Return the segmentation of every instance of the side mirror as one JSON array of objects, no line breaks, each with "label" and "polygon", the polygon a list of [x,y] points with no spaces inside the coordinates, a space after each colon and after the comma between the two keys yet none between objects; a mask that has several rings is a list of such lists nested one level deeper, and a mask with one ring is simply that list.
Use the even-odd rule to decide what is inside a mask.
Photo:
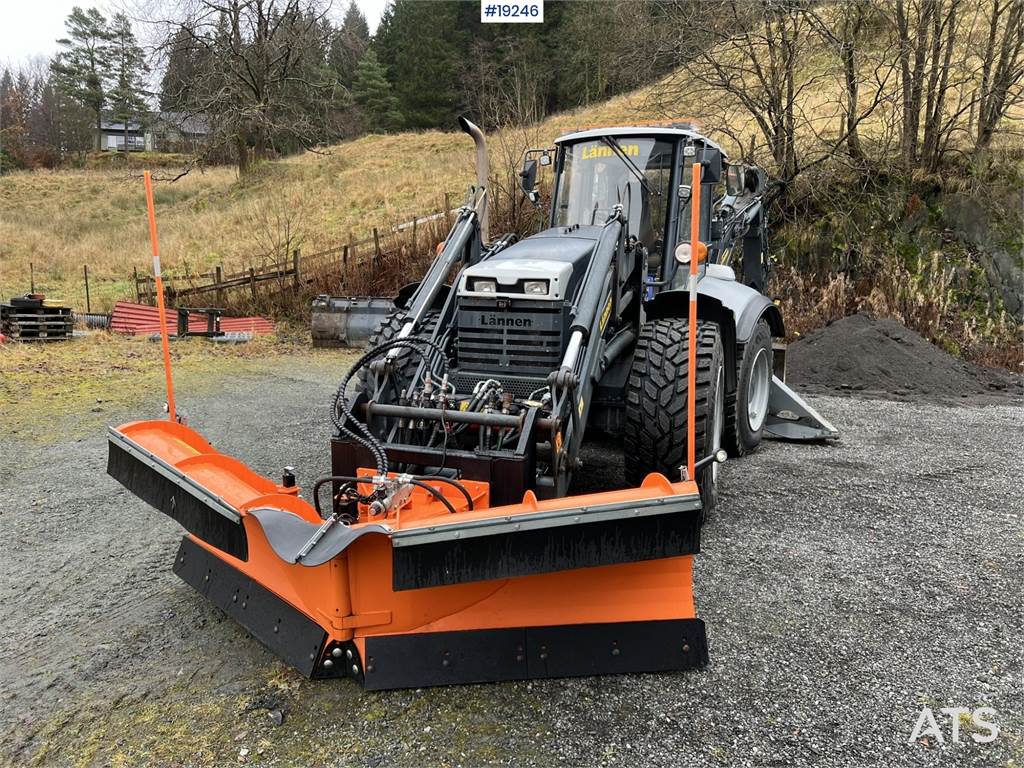
[{"label": "side mirror", "polygon": [[722,164],[722,155],[720,150],[708,147],[704,147],[701,153],[701,179],[702,183],[717,183],[721,180]]},{"label": "side mirror", "polygon": [[520,173],[520,182],[522,191],[532,200],[535,193],[536,183],[538,168],[538,164],[536,159],[529,158],[524,161],[523,169]]}]

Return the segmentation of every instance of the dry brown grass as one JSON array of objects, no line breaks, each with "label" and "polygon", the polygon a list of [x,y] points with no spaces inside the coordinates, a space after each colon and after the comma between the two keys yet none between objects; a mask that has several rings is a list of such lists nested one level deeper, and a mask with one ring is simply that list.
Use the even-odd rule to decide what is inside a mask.
[{"label": "dry brown grass", "polygon": [[[288,211],[297,234],[296,242],[305,250],[316,250],[343,243],[350,231],[362,238],[370,227],[417,214],[451,190],[438,183],[450,184],[462,174],[468,180],[471,170],[442,173],[446,145],[465,144],[455,135],[427,134],[413,142],[409,136],[371,137],[337,147],[328,155],[314,155],[269,163],[250,179],[240,182],[230,167],[195,171],[174,183],[157,181],[155,190],[161,250],[166,270],[202,270],[222,263],[228,271],[249,266],[266,247],[262,223],[268,211]],[[141,178],[136,171],[43,171],[15,174],[0,180],[0,293],[11,294],[28,289],[29,263],[35,264],[36,286],[80,307],[83,303],[82,265],[87,264],[97,287],[103,280],[124,280],[135,267],[148,272],[149,246]]]},{"label": "dry brown grass", "polygon": [[952,270],[942,266],[936,253],[928,264],[919,264],[915,273],[893,263],[885,266],[884,273],[872,280],[851,281],[846,274],[804,274],[791,267],[778,269],[772,280],[775,294],[779,296],[790,342],[813,330],[855,313],[864,312],[895,319],[951,353],[978,364],[1024,372],[1024,341],[1021,336],[1022,327],[1003,312],[989,312],[985,318],[975,314],[957,312],[951,305],[954,298]]},{"label": "dry brown grass", "polygon": [[[352,233],[357,240],[366,237],[374,226],[383,228],[441,208],[445,192],[458,202],[474,178],[472,147],[464,134],[432,131],[360,138],[325,150],[266,163],[250,178],[239,180],[233,168],[221,167],[197,170],[174,182],[160,180],[173,175],[171,170],[156,173],[155,191],[161,252],[165,271],[209,269],[220,263],[230,272],[268,257],[264,221],[286,211],[296,235],[295,242],[307,253],[338,246]],[[83,265],[89,265],[94,311],[130,294],[132,268],[149,271],[150,256],[142,182],[138,169],[37,171],[11,174],[0,179],[0,296],[14,295],[29,289],[29,263],[34,265],[36,288],[84,309]],[[566,128],[597,121],[635,118],[641,98],[636,95],[612,100],[599,108],[560,115],[536,129],[547,141]]]},{"label": "dry brown grass", "polygon": [[[73,435],[95,434],[114,412],[136,411],[141,403],[161,400],[164,387],[161,346],[145,337],[130,337],[102,332],[94,332],[67,342],[48,344],[0,344],[0,424],[24,438],[47,442]],[[286,371],[299,364],[304,368],[321,365],[329,371],[343,370],[355,355],[350,350],[311,350],[306,329],[300,334],[284,326],[276,336],[258,337],[246,344],[218,344],[199,338],[171,343],[175,387],[186,413],[189,396],[214,391],[235,377],[265,372],[269,366],[279,365]],[[156,412],[137,416],[156,417]]]}]

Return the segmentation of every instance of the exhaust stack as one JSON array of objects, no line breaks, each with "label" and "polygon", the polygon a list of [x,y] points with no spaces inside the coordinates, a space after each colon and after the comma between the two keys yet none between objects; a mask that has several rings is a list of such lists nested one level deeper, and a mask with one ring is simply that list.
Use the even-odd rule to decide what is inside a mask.
[{"label": "exhaust stack", "polygon": [[[476,125],[464,117],[459,117],[459,123],[462,130],[473,138],[476,148],[476,164],[477,184],[478,188],[487,190],[489,175],[489,162],[485,137],[481,129]],[[489,201],[485,199],[482,211],[479,211],[480,233],[482,243],[487,243],[489,239]]]}]

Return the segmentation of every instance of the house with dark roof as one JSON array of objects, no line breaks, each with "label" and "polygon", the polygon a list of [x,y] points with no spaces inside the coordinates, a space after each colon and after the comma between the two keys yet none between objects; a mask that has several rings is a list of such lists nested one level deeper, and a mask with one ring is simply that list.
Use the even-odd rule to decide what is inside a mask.
[{"label": "house with dark roof", "polygon": [[206,143],[211,132],[209,121],[205,114],[175,111],[163,111],[158,115],[154,125],[154,143],[159,151],[198,152]]},{"label": "house with dark roof", "polygon": [[141,123],[129,121],[127,125],[123,122],[102,121],[100,133],[100,149],[111,151],[124,151],[127,143],[127,151],[151,151],[153,147],[152,135]]}]

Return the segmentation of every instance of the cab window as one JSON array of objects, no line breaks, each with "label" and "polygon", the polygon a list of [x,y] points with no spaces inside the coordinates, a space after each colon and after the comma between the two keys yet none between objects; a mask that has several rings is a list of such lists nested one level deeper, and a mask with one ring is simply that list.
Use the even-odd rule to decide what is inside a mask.
[{"label": "cab window", "polygon": [[[626,159],[601,139],[576,143],[565,148],[557,190],[554,222],[555,226],[600,225],[605,222],[616,204],[621,204],[628,215],[628,233],[637,237],[648,249],[661,249],[666,223],[672,162],[672,143],[651,138],[625,136],[614,138]],[[645,183],[641,182],[637,172],[642,175]]]}]

